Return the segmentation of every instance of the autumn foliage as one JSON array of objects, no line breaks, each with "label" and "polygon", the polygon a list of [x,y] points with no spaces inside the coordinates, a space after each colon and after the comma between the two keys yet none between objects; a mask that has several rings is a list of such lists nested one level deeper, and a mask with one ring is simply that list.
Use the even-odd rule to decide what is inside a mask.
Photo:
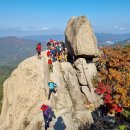
[{"label": "autumn foliage", "polygon": [[103,96],[104,103],[108,105],[111,112],[112,110],[117,111],[117,112],[121,110],[121,107],[130,110],[130,48],[126,48],[116,47],[115,48],[109,47],[105,47],[103,48],[102,49],[103,53],[99,58],[98,65],[97,63],[98,71],[98,76],[97,78],[98,82],[96,86],[97,87],[95,90],[96,93]]}]

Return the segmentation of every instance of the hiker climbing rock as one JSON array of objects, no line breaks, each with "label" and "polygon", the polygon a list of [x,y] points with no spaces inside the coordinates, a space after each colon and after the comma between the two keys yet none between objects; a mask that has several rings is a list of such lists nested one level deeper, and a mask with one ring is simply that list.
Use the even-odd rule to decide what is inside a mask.
[{"label": "hiker climbing rock", "polygon": [[45,104],[43,104],[40,109],[43,111],[43,116],[45,124],[45,130],[47,130],[49,127],[50,122],[51,122],[53,117],[56,118],[54,113],[51,107]]},{"label": "hiker climbing rock", "polygon": [[48,60],[48,64],[49,72],[52,72],[53,74],[53,67],[52,60],[51,56]]},{"label": "hiker climbing rock", "polygon": [[36,47],[36,48],[38,55],[38,59],[41,59],[41,52],[42,46],[41,48],[41,43],[38,43]]},{"label": "hiker climbing rock", "polygon": [[48,100],[50,100],[51,93],[54,93],[55,94],[57,90],[56,87],[57,87],[56,83],[55,83],[51,80],[48,82],[49,90]]}]

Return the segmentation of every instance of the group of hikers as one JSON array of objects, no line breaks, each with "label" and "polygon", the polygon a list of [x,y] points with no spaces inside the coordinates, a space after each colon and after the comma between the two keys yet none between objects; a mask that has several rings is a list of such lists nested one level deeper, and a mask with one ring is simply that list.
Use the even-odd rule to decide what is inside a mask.
[{"label": "group of hikers", "polygon": [[47,50],[48,48],[47,52],[48,62],[49,71],[52,72],[53,72],[53,64],[52,63],[56,61],[65,62],[67,62],[68,50],[65,46],[65,43],[62,41],[63,42],[59,41],[55,41],[51,39],[47,44]]},{"label": "group of hikers", "polygon": [[56,41],[51,39],[47,44],[48,49],[47,53],[47,57],[51,58],[54,63],[56,61],[67,62],[67,58],[68,50],[65,46],[65,43],[62,41]]},{"label": "group of hikers", "polygon": [[[64,41],[59,41],[59,40],[57,41],[50,39],[51,40],[47,42],[47,50],[48,48],[47,52],[48,62],[49,72],[53,72],[53,62],[58,61],[63,62],[67,62],[68,60],[68,50],[66,46],[65,48],[65,44]],[[38,59],[41,59],[41,49],[42,51],[41,43],[38,43],[36,47],[36,48],[38,55]]]}]

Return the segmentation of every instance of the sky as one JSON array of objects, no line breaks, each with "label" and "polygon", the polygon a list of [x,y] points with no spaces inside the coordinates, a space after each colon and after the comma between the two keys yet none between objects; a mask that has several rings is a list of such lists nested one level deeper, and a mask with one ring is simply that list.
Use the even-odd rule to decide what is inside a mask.
[{"label": "sky", "polygon": [[121,34],[130,33],[130,9],[129,11],[130,4],[130,0],[0,0],[0,36],[6,35],[15,35],[19,36],[28,35],[51,34],[63,34],[68,21],[72,16],[81,16],[83,15],[87,17],[91,23],[92,26],[94,30],[94,32],[99,33],[108,33]]}]

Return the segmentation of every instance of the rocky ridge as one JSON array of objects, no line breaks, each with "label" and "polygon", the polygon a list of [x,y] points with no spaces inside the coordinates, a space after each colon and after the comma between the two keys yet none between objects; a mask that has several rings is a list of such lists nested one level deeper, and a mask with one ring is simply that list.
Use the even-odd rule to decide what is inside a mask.
[{"label": "rocky ridge", "polygon": [[[61,62],[63,63],[57,61],[53,63],[53,73],[49,73],[46,54],[45,50],[42,54],[42,59],[38,60],[36,56],[27,59],[20,64],[16,70],[14,70],[10,77],[5,81],[4,86],[4,96],[1,116],[0,117],[0,130],[42,130],[44,125],[43,117],[40,108],[41,104],[45,103],[51,106],[54,111],[56,118],[51,123],[49,130],[55,129],[56,130],[62,130],[60,129],[72,130],[87,129],[93,121],[91,113],[93,109],[87,106],[92,103],[94,108],[98,106],[101,102],[100,98],[94,93],[94,87],[92,83],[92,77],[96,76],[97,70],[95,65],[92,61],[93,58],[89,59],[86,57],[77,58],[73,65],[68,62]],[[97,55],[96,41],[91,49],[95,48],[90,54],[88,50],[90,45],[88,44],[85,45],[86,40],[81,41],[83,42],[77,43],[82,47],[80,51],[75,51],[75,47],[72,45],[70,52],[72,49],[75,55],[82,55],[94,57],[96,53]],[[47,99],[49,90],[48,86],[48,82],[51,78],[57,85],[57,91],[56,95],[52,94],[49,102]],[[63,124],[59,124],[57,128],[54,127],[58,119],[58,117],[62,117],[64,124],[64,129],[62,127]],[[90,42],[92,38],[95,42],[95,38],[91,28],[90,29]],[[74,18],[74,23],[78,19],[86,19],[83,17]],[[66,41],[69,46],[74,42],[70,42]],[[68,40],[67,32],[65,32],[66,38]],[[92,27],[89,25],[87,25],[88,29]],[[72,26],[68,27],[71,31]],[[87,35],[83,32],[84,37]],[[87,49],[85,53],[84,47]],[[78,36],[76,35],[72,38],[76,37]]]}]

